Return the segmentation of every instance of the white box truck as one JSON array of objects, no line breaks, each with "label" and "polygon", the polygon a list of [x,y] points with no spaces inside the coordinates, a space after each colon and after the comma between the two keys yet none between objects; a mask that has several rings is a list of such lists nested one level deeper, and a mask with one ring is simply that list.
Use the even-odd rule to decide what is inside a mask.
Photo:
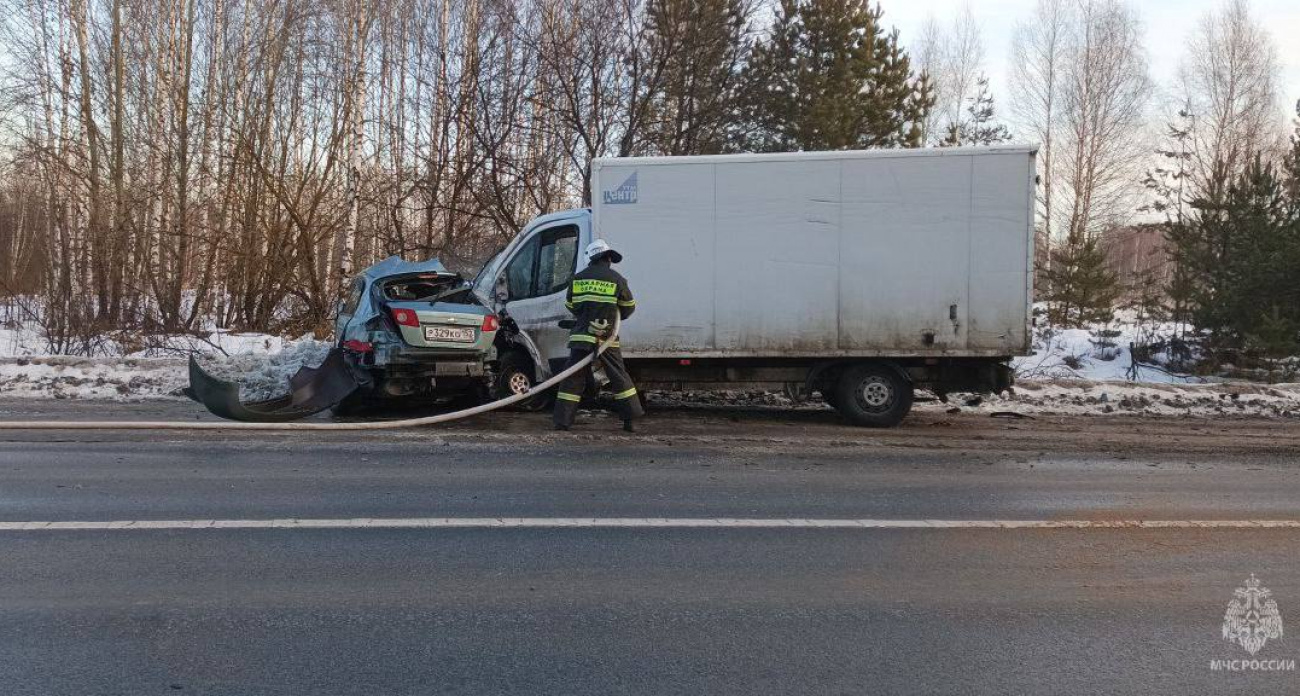
[{"label": "white box truck", "polygon": [[1030,351],[1036,148],[1004,147],[603,159],[593,163],[593,207],[536,218],[484,268],[475,282],[476,290],[527,334],[516,356],[506,349],[500,357],[507,385],[543,380],[567,358],[564,295],[571,275],[584,264],[579,251],[594,237],[603,237],[625,256],[620,266],[637,300],[637,312],[622,326],[621,341],[629,369],[643,388],[735,388],[756,383],[783,384],[803,394],[819,393],[854,424],[893,426],[909,412],[915,387],[941,394],[957,391],[999,391],[1011,385],[1010,358]]}]

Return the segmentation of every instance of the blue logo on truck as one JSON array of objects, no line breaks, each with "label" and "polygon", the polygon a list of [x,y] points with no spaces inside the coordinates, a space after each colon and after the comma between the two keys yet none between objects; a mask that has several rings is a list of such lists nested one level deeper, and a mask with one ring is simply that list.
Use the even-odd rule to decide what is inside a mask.
[{"label": "blue logo on truck", "polygon": [[615,189],[603,191],[603,203],[609,205],[632,204],[636,204],[638,199],[638,186],[637,173],[633,172],[622,184]]}]

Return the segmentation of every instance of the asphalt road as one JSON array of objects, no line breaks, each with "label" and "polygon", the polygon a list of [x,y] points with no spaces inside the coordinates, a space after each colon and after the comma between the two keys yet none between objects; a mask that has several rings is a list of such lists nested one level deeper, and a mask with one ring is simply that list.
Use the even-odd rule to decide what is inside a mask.
[{"label": "asphalt road", "polygon": [[[1009,422],[925,413],[889,433],[848,429],[826,414],[706,409],[657,413],[635,437],[621,436],[613,419],[591,416],[576,435],[546,433],[544,415],[493,416],[431,433],[295,434],[0,432],[0,524],[41,521],[282,520],[269,529],[6,530],[0,526],[0,694],[359,694],[1199,694],[1300,692],[1300,663],[1294,671],[1215,671],[1210,662],[1252,658],[1220,635],[1228,602],[1252,574],[1271,591],[1287,630],[1253,656],[1260,661],[1300,661],[1300,638],[1291,637],[1289,620],[1300,621],[1300,529],[963,528],[655,527],[652,520],[706,519],[1063,522],[1300,520],[1300,422],[1103,419],[1046,419]],[[293,520],[357,520],[651,519],[638,527],[295,528]],[[0,418],[194,417],[192,406],[175,402],[122,405],[0,401]]]}]

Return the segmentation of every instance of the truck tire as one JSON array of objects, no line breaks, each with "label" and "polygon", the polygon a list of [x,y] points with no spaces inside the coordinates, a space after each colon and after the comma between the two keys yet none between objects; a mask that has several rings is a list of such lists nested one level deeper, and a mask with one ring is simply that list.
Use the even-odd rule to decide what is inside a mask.
[{"label": "truck tire", "polygon": [[[531,388],[536,382],[533,362],[524,352],[513,350],[504,354],[499,361],[498,368],[492,387],[492,400],[503,399]],[[545,410],[550,407],[553,396],[549,392],[513,405],[512,410],[528,412],[537,412]]]},{"label": "truck tire", "polygon": [[881,428],[897,426],[910,411],[914,398],[912,385],[899,371],[889,366],[880,364],[863,364],[848,369],[841,375],[835,390],[833,405],[843,416],[855,425]]}]

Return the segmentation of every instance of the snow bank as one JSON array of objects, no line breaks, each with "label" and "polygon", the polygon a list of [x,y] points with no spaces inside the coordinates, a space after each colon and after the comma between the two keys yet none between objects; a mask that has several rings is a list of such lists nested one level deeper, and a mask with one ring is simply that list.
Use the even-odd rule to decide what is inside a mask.
[{"label": "snow bank", "polygon": [[183,398],[182,389],[188,385],[188,356],[196,355],[205,369],[215,375],[239,382],[243,399],[263,399],[287,393],[289,376],[305,365],[318,366],[330,348],[330,342],[314,339],[310,334],[294,339],[259,333],[234,332],[210,326],[194,335],[103,335],[96,345],[97,357],[59,356],[46,354],[47,344],[35,321],[20,319],[32,313],[11,301],[0,306],[0,395],[70,399],[104,399]]},{"label": "snow bank", "polygon": [[[180,390],[188,385],[187,357],[143,357],[89,358],[65,356],[24,356],[0,359],[0,395],[70,399],[101,399],[184,398]],[[315,366],[323,360],[330,347],[330,343],[307,337],[291,340],[245,335],[223,344],[229,355],[210,352],[200,356],[200,363],[212,374],[239,382],[243,399],[263,399],[287,393],[288,377],[304,365]]]},{"label": "snow bank", "polygon": [[[1167,341],[1176,335],[1176,326],[1171,323],[1140,323],[1130,311],[1117,312],[1115,322],[1086,329],[1056,329],[1048,327],[1035,328],[1031,355],[1014,359],[1012,364],[1019,378],[1035,380],[1048,379],[1078,379],[1096,381],[1127,381],[1133,362],[1130,344],[1148,345],[1158,341]],[[1176,384],[1183,383],[1204,383],[1211,380],[1174,374],[1164,369],[1138,364],[1135,382]],[[1156,366],[1165,366],[1171,358],[1165,354],[1150,356]]]},{"label": "snow bank", "polygon": [[[106,336],[98,343],[96,354],[114,358],[156,358],[186,356],[192,354],[263,355],[281,352],[300,339],[291,339],[260,333],[233,332],[222,329],[212,329],[200,335],[135,336],[127,343]],[[48,355],[45,341],[33,324],[19,324],[0,328],[0,359],[43,356]]]},{"label": "snow bank", "polygon": [[[283,343],[280,351],[270,354],[253,351],[221,357],[207,354],[199,363],[210,373],[227,380],[239,382],[241,389],[241,398],[245,400],[261,400],[288,393],[288,378],[304,366],[317,367],[324,359],[332,346],[331,342],[318,340],[305,336],[296,340]],[[188,384],[187,374],[183,383]]]},{"label": "snow bank", "polygon": [[30,323],[11,323],[6,326],[0,326],[0,357],[5,358],[39,355],[43,353],[46,345],[36,326]]},{"label": "snow bank", "polygon": [[96,399],[123,399],[133,397],[179,396],[179,389],[187,384],[186,361],[181,359],[157,359],[87,358],[63,356],[40,356],[0,359],[0,394],[13,396]]},{"label": "snow bank", "polygon": [[[952,394],[946,403],[931,399],[922,391],[913,411],[924,413],[971,413],[985,416],[1003,412],[1027,415],[1107,415],[1112,414],[1209,417],[1234,416],[1300,418],[1300,384],[1261,385],[1244,383],[1192,385],[1110,382],[1083,380],[1020,380],[1012,392],[990,396]],[[799,409],[830,409],[817,397],[800,403],[781,393],[760,391],[703,391],[699,392],[651,392],[651,404],[675,407],[723,407]]]},{"label": "snow bank", "polygon": [[918,404],[918,410],[953,410],[990,414],[1003,411],[1031,415],[1043,414],[1080,415],[1132,414],[1147,415],[1213,417],[1217,416],[1300,417],[1300,384],[1265,385],[1240,382],[1190,385],[1186,384],[1108,382],[1088,380],[1020,380],[1011,393],[982,397],[975,396],[951,397],[948,404],[934,403]]}]

